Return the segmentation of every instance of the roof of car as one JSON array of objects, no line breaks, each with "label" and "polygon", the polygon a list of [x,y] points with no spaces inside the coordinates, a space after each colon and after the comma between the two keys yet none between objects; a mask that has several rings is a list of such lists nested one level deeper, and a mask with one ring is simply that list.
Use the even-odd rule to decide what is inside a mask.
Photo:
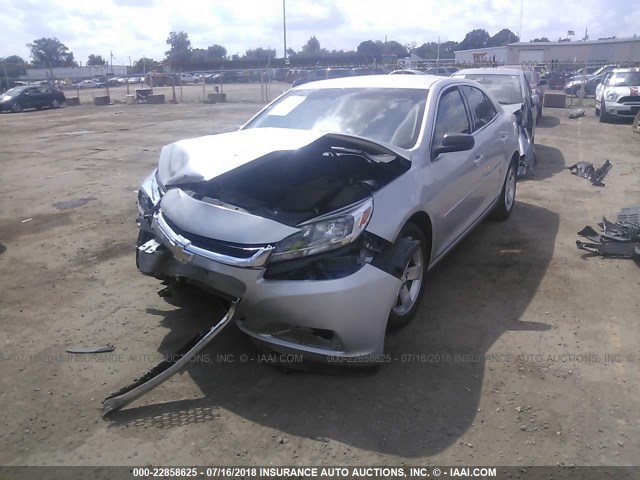
[{"label": "roof of car", "polygon": [[301,90],[313,88],[313,89],[334,88],[404,88],[427,89],[431,88],[434,83],[447,78],[430,75],[366,75],[362,76],[354,76],[324,80],[316,81],[303,84],[293,88]]},{"label": "roof of car", "polygon": [[454,73],[453,76],[472,74],[495,75],[523,75],[524,71],[518,68],[513,68],[501,67],[499,68],[482,68],[466,69],[460,70]]}]

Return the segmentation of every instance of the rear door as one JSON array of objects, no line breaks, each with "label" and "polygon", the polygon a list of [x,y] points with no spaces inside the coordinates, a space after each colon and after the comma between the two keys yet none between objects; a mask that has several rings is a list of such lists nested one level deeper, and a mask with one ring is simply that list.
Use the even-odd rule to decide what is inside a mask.
[{"label": "rear door", "polygon": [[502,176],[500,166],[505,163],[504,154],[504,143],[507,139],[509,134],[499,120],[497,110],[489,98],[478,88],[465,85],[461,87],[472,119],[472,131],[475,141],[473,160],[476,167],[475,172],[474,189],[471,197],[476,207],[474,214],[476,218],[483,214],[486,209],[491,206],[502,184]]},{"label": "rear door", "polygon": [[433,181],[434,188],[438,188],[434,200],[436,207],[434,215],[437,223],[434,240],[434,258],[439,257],[468,227],[474,221],[477,203],[472,194],[477,182],[477,168],[474,162],[474,149],[467,151],[443,153],[435,156],[434,149],[441,145],[446,133],[472,133],[472,124],[459,87],[455,86],[444,90],[440,96],[437,107],[431,142],[431,162],[429,166],[429,176]]}]

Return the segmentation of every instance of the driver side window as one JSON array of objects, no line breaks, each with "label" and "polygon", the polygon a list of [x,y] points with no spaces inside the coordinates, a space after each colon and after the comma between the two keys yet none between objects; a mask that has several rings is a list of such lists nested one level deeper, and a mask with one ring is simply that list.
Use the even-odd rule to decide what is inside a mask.
[{"label": "driver side window", "polygon": [[431,147],[432,153],[438,147],[442,146],[444,135],[448,133],[471,133],[471,130],[467,113],[461,94],[458,88],[453,88],[442,95],[439,101]]}]

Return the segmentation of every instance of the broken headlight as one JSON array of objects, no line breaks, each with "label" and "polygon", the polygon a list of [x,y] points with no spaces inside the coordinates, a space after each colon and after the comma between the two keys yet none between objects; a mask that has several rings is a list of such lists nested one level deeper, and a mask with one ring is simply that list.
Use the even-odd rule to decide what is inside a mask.
[{"label": "broken headlight", "polygon": [[159,201],[162,195],[159,188],[157,178],[156,179],[157,170],[154,170],[142,183],[138,191],[138,209],[140,214],[143,215],[153,209]]},{"label": "broken headlight", "polygon": [[373,198],[368,199],[353,206],[300,225],[300,231],[286,238],[278,243],[271,257],[272,262],[288,260],[307,256],[339,248],[353,242],[364,230],[368,224],[373,211]]}]

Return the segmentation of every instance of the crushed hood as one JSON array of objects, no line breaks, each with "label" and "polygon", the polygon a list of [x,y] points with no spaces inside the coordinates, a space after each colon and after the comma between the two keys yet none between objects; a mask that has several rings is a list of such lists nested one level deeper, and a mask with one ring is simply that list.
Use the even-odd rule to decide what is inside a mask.
[{"label": "crushed hood", "polygon": [[352,148],[366,149],[377,161],[384,162],[398,156],[410,161],[412,156],[409,151],[385,143],[351,135],[328,133],[317,131],[279,128],[254,128],[184,140],[165,146],[161,151],[158,169],[158,179],[162,185],[167,186],[201,182],[205,182],[274,152],[291,151],[305,147],[321,139],[333,140],[349,143]]}]

